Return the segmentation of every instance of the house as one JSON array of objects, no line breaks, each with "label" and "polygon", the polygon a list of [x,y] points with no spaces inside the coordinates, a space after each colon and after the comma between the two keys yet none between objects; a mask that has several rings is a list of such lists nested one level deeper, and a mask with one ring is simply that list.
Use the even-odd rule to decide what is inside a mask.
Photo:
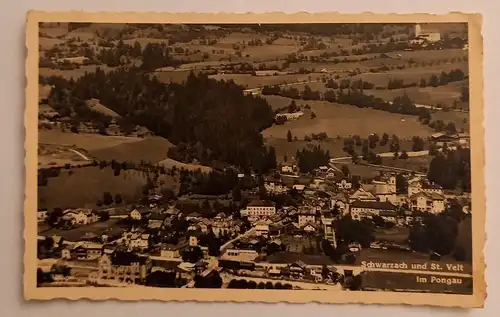
[{"label": "house", "polygon": [[299,227],[303,227],[304,226],[308,223],[315,223],[316,219],[316,211],[312,208],[303,207],[300,211],[299,209],[298,218],[298,223]]},{"label": "house", "polygon": [[141,212],[137,209],[133,209],[129,214],[130,219],[139,221],[140,219],[141,221],[142,217]]},{"label": "house", "polygon": [[336,184],[338,189],[343,190],[351,190],[352,188],[352,183],[347,180],[344,178],[337,182]]},{"label": "house", "polygon": [[259,255],[257,251],[250,249],[228,249],[222,254],[221,259],[223,260],[227,260],[245,262],[251,262],[255,260]]},{"label": "house", "polygon": [[422,39],[428,42],[439,42],[441,39],[441,34],[438,30],[430,28],[429,25],[416,24],[414,30],[414,32],[415,38]]},{"label": "house", "polygon": [[301,230],[306,233],[315,233],[317,230],[317,225],[313,222],[309,222],[305,224],[301,227]]},{"label": "house", "polygon": [[350,196],[349,197],[349,202],[352,202],[358,200],[360,201],[375,202],[377,201],[376,197],[371,193],[370,192],[363,189],[364,188],[360,188]]},{"label": "house", "polygon": [[62,64],[65,63],[77,64],[82,65],[87,61],[89,60],[89,58],[85,56],[79,56],[75,57],[66,57],[58,59],[57,62]]},{"label": "house", "polygon": [[161,248],[160,252],[160,256],[166,258],[172,258],[170,259],[176,258],[180,258],[181,254],[181,251],[188,247],[188,243],[183,242],[176,245],[171,244],[163,245]]},{"label": "house", "polygon": [[439,132],[432,135],[431,136],[431,140],[434,141],[437,147],[442,147],[446,145],[447,144],[456,144],[459,142],[459,138],[458,134],[452,134]]},{"label": "house", "polygon": [[273,202],[269,201],[259,200],[253,200],[248,204],[246,208],[241,210],[240,212],[242,216],[246,216],[250,218],[257,218],[268,217],[272,216],[276,214],[276,208]]},{"label": "house", "polygon": [[269,224],[263,221],[259,221],[254,225],[255,231],[257,236],[261,236],[268,237],[269,235],[270,227],[269,229]]},{"label": "house", "polygon": [[302,193],[305,189],[306,186],[302,184],[295,184],[291,187],[295,190],[300,193]]},{"label": "house", "polygon": [[432,184],[419,178],[415,178],[417,179],[413,179],[408,182],[408,197],[410,197],[420,192],[431,193],[440,194],[438,195],[443,195],[443,191],[442,187],[436,184]]},{"label": "house", "polygon": [[43,222],[47,219],[48,215],[48,211],[46,210],[38,210],[37,213],[37,221],[39,222]]},{"label": "house", "polygon": [[265,186],[267,192],[277,194],[279,194],[287,192],[288,190],[287,186],[283,184],[284,183],[280,180],[265,180],[264,184],[264,188]]},{"label": "house", "polygon": [[393,210],[381,210],[378,214],[385,222],[397,224],[398,215],[397,211]]},{"label": "house", "polygon": [[197,213],[198,212],[193,212],[186,216],[186,220],[189,221],[194,221],[198,220],[202,218],[201,214]]},{"label": "house", "polygon": [[310,185],[311,188],[316,188],[316,189],[321,187],[325,182],[324,180],[319,178],[315,178]]},{"label": "house", "polygon": [[289,271],[290,275],[291,276],[295,278],[302,278],[306,273],[306,264],[303,262],[299,260],[298,262],[292,263],[287,266],[287,271]]},{"label": "house", "polygon": [[425,192],[421,191],[409,197],[409,207],[411,211],[429,212],[435,214],[442,213],[445,209],[445,200],[444,196],[434,192]]},{"label": "house", "polygon": [[374,215],[378,215],[382,212],[390,211],[395,212],[397,211],[397,207],[389,202],[365,201],[358,200],[351,203],[350,207],[350,211],[351,215],[354,220],[360,220],[366,218],[371,219]]},{"label": "house", "polygon": [[[103,244],[92,243],[84,242],[86,243],[77,244],[70,248],[69,249],[69,258],[74,258],[80,260],[94,260],[100,258],[103,252]],[[68,258],[68,252],[65,252],[64,256]]]},{"label": "house", "polygon": [[143,233],[144,234],[137,235],[128,241],[128,247],[132,249],[139,249],[143,250],[148,248],[149,246],[149,236],[151,235],[147,234]]},{"label": "house", "polygon": [[284,173],[294,173],[294,172],[296,168],[295,166],[289,165],[283,165],[281,168],[281,172]]},{"label": "house", "polygon": [[84,225],[88,223],[88,217],[91,213],[91,211],[90,210],[82,209],[65,209],[67,210],[63,211],[63,215],[62,217],[63,219],[71,221],[72,224],[77,225]]},{"label": "house", "polygon": [[143,256],[132,252],[120,251],[116,251],[109,255],[105,254],[99,259],[98,280],[104,281],[107,280],[112,280],[119,283],[128,284],[138,284],[144,282],[151,267],[151,261],[148,256]]}]

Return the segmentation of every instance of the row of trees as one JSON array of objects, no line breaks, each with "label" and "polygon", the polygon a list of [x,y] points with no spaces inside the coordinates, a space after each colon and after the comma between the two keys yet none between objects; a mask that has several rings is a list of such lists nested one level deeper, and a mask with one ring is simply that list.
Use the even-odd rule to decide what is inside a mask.
[{"label": "row of trees", "polygon": [[441,186],[446,189],[454,189],[459,188],[466,192],[471,192],[471,171],[470,150],[459,148],[455,150],[449,150],[444,153],[437,153],[430,163],[427,177],[430,181],[440,185]]}]

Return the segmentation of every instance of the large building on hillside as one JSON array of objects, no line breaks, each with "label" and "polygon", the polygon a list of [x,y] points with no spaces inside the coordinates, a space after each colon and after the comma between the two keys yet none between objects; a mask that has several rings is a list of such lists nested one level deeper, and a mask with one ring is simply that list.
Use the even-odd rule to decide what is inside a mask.
[{"label": "large building on hillside", "polygon": [[426,25],[418,24],[416,24],[414,30],[415,35],[415,39],[420,39],[429,42],[437,42],[441,40],[441,33],[437,30],[430,27]]}]

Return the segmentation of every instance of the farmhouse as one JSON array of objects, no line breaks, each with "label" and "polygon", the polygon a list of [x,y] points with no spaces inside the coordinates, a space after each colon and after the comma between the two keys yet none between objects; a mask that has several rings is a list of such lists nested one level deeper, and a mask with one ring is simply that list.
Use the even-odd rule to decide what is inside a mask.
[{"label": "farmhouse", "polygon": [[389,213],[386,212],[392,212],[395,218],[396,215],[397,207],[390,202],[386,202],[366,201],[357,200],[352,203],[350,207],[350,211],[351,215],[354,220],[360,220],[364,218],[368,218],[371,219],[375,214],[382,217],[381,213],[383,213],[384,217],[388,217]]},{"label": "farmhouse", "polygon": [[277,114],[275,118],[278,119],[283,118],[286,120],[294,120],[298,119],[304,115],[304,112],[300,111],[296,111],[298,112],[288,113],[281,113]]},{"label": "farmhouse", "polygon": [[434,214],[441,213],[445,210],[445,201],[444,196],[434,192],[418,192],[410,197],[409,202],[409,208],[413,211],[429,212]]},{"label": "farmhouse", "polygon": [[442,147],[446,144],[458,144],[460,139],[458,134],[451,134],[439,132],[432,135],[431,138],[436,144],[437,147]]}]

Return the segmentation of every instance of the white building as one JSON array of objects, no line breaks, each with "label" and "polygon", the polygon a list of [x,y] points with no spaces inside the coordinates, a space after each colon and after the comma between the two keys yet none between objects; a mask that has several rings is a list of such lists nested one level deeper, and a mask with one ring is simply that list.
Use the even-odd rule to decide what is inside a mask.
[{"label": "white building", "polygon": [[354,220],[360,220],[364,218],[371,218],[376,215],[384,218],[390,215],[396,217],[397,207],[389,202],[363,201],[358,200],[351,203],[350,207],[350,211],[351,215]]},{"label": "white building", "polygon": [[415,211],[428,212],[436,214],[441,213],[445,210],[445,197],[437,193],[431,192],[419,192],[409,197],[409,206],[410,210]]},{"label": "white building", "polygon": [[279,194],[287,192],[288,190],[287,186],[285,185],[280,181],[265,181],[264,183],[264,187],[265,187],[267,192],[272,193]]},{"label": "white building", "polygon": [[428,42],[437,42],[441,40],[441,36],[440,32],[436,30],[430,29],[424,26],[424,27],[420,24],[416,24],[415,27],[415,38],[418,39],[422,39]]},{"label": "white building", "polygon": [[255,260],[259,255],[256,250],[238,249],[227,249],[226,251],[221,257],[222,260],[243,261],[250,262]]},{"label": "white building", "polygon": [[241,210],[240,213],[242,216],[246,216],[250,218],[259,218],[270,217],[276,214],[276,208],[273,202],[260,200],[254,200],[248,204],[246,208]]},{"label": "white building", "polygon": [[377,201],[376,197],[370,192],[367,191],[361,188],[358,189],[358,190],[349,197],[349,201],[352,202],[357,200],[362,201]]},{"label": "white building", "polygon": [[429,184],[428,182],[424,181],[420,178],[415,178],[417,179],[410,180],[408,183],[408,196],[410,197],[416,194],[421,192],[428,193],[435,193],[441,195],[443,195],[443,190],[441,186],[434,184]]},{"label": "white building", "polygon": [[316,220],[316,211],[314,207],[300,207],[298,214],[298,223],[299,227],[302,227],[309,223],[314,223]]},{"label": "white building", "polygon": [[263,221],[260,221],[256,223],[254,227],[257,236],[261,236],[268,237],[269,235],[269,224]]}]

